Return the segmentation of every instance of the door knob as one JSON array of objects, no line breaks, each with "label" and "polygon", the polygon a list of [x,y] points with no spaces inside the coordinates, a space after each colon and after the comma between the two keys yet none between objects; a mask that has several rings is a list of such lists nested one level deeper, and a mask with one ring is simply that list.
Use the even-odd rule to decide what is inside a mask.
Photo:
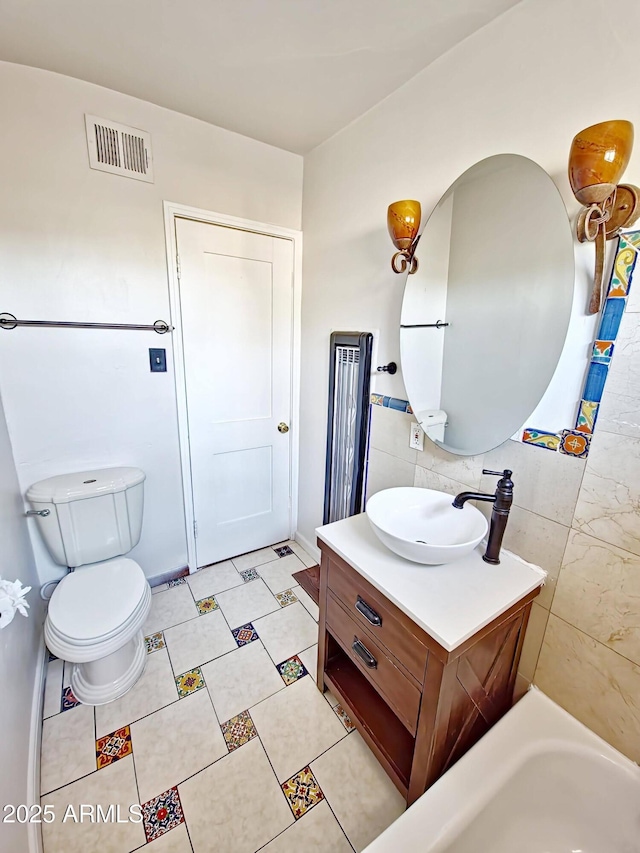
[{"label": "door knob", "polygon": [[289,427],[286,423],[282,422],[278,424],[278,431],[283,434],[287,433],[289,431]]}]

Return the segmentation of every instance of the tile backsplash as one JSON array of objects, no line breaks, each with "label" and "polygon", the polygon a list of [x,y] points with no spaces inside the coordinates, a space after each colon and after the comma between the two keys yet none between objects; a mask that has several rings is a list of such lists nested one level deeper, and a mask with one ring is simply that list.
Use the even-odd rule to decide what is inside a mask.
[{"label": "tile backsplash", "polygon": [[[598,426],[588,458],[578,459],[511,440],[492,451],[473,457],[453,456],[425,438],[425,451],[409,449],[411,414],[379,405],[372,405],[367,495],[392,486],[414,485],[455,493],[471,489],[493,492],[496,478],[482,475],[483,466],[497,471],[507,467],[514,471],[514,501],[504,542],[506,548],[548,571],[548,581],[533,607],[519,669],[519,688],[532,681],[568,711],[636,761],[640,761],[640,511],[640,384],[627,381],[628,376],[640,375],[640,306],[629,305],[616,349],[615,369],[604,391]],[[489,516],[492,507],[483,503],[478,507]]]}]

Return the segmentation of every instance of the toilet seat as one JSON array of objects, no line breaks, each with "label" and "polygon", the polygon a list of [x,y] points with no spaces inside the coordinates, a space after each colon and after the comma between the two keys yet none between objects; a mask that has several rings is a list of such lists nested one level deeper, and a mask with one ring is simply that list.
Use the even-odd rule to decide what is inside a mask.
[{"label": "toilet seat", "polygon": [[74,662],[92,661],[110,654],[127,643],[143,626],[151,606],[151,590],[140,566],[130,559],[120,557],[78,569],[65,577],[57,587],[52,596],[45,625],[45,638],[49,649],[60,658]]}]

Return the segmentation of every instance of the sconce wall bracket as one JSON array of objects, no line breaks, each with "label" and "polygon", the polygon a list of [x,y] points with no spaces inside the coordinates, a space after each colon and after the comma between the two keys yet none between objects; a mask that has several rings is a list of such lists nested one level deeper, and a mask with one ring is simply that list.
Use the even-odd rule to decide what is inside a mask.
[{"label": "sconce wall bracket", "polygon": [[391,266],[394,272],[398,274],[406,272],[408,268],[408,274],[413,274],[417,271],[419,264],[418,259],[414,253],[419,238],[417,238],[413,246],[409,249],[401,250],[395,253],[391,260]]}]

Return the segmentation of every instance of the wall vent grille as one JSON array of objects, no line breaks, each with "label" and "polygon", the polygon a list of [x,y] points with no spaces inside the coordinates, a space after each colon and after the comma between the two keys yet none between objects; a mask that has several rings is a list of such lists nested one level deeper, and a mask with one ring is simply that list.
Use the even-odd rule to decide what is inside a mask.
[{"label": "wall vent grille", "polygon": [[120,175],[147,182],[154,183],[151,145],[151,137],[149,133],[90,115],[85,115],[85,117],[90,166],[94,169]]}]

